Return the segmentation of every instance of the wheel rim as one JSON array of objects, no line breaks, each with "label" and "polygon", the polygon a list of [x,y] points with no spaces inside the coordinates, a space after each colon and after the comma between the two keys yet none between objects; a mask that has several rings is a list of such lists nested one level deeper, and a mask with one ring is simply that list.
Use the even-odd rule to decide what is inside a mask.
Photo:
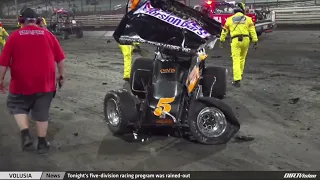
[{"label": "wheel rim", "polygon": [[227,123],[226,118],[223,112],[220,110],[214,107],[207,107],[203,109],[202,109],[198,115],[197,118],[197,125],[201,133],[207,137],[218,137],[222,135],[225,131],[227,127]]},{"label": "wheel rim", "polygon": [[113,99],[109,99],[107,102],[106,108],[107,118],[108,123],[112,125],[113,126],[118,126],[120,123],[120,119],[119,115],[118,106],[115,100]]}]

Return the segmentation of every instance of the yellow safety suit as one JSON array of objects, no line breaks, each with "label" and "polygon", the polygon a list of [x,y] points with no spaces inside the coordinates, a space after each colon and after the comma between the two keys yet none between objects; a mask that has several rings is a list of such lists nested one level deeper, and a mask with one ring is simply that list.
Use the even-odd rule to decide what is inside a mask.
[{"label": "yellow safety suit", "polygon": [[129,79],[130,77],[131,72],[132,58],[132,52],[134,48],[132,45],[120,45],[119,43],[119,46],[122,52],[124,59],[124,66],[123,79]]},{"label": "yellow safety suit", "polygon": [[4,36],[7,36],[8,38],[9,35],[7,31],[4,29],[6,28],[0,27],[0,43],[2,47],[4,47],[6,43],[6,39],[5,41]]},{"label": "yellow safety suit", "polygon": [[[132,53],[136,45],[139,45],[139,43],[133,43],[133,45],[120,45],[119,43],[119,46],[122,52],[124,59],[124,66],[123,79],[130,79],[131,70],[132,60]],[[128,9],[131,10],[135,8],[139,2],[141,0],[129,0],[129,2]]]},{"label": "yellow safety suit", "polygon": [[46,28],[47,27],[47,23],[45,19],[45,18],[42,17],[42,20],[39,26],[44,27],[42,28]]},{"label": "yellow safety suit", "polygon": [[22,28],[23,27],[21,23],[18,22],[17,26],[18,28]]},{"label": "yellow safety suit", "polygon": [[[242,76],[244,71],[245,61],[250,43],[250,37],[252,38],[252,42],[256,43],[258,42],[258,38],[256,33],[255,26],[251,18],[247,16],[240,12],[238,12],[227,19],[222,31],[220,38],[220,42],[224,42],[229,32],[230,32],[231,42],[231,54],[233,62],[233,77],[234,81],[238,81],[242,80]],[[239,36],[241,40],[241,36],[243,37],[242,41],[239,41]]]}]

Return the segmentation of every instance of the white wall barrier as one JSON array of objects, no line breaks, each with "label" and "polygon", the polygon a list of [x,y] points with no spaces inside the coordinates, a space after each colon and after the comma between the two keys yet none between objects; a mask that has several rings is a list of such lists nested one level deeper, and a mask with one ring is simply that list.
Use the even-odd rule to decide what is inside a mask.
[{"label": "white wall barrier", "polygon": [[305,7],[298,7],[278,8],[273,8],[271,9],[276,11],[276,18],[277,24],[281,24],[300,25],[315,25],[320,23],[320,6],[307,6]]},{"label": "white wall barrier", "polygon": [[[309,6],[305,7],[298,7],[276,8],[270,8],[270,10],[275,10],[276,12],[276,21],[278,25],[284,24],[297,25],[301,25],[320,24],[320,6]],[[83,16],[76,16],[76,20],[82,22],[84,27],[92,27],[111,26],[109,27],[117,26],[123,16],[123,14],[119,14],[117,15],[105,15]],[[17,20],[15,19],[3,19],[1,20],[3,24],[3,25],[9,27],[13,27],[17,26]],[[46,19],[48,23],[50,23],[50,19]]]}]

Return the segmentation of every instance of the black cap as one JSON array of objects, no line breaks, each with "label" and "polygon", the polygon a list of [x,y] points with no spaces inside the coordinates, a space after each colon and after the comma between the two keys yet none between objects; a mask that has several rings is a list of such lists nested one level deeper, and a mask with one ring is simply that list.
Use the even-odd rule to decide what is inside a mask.
[{"label": "black cap", "polygon": [[24,8],[26,9],[21,10],[21,16],[27,19],[35,19],[39,17],[39,16],[33,9],[29,8]]}]

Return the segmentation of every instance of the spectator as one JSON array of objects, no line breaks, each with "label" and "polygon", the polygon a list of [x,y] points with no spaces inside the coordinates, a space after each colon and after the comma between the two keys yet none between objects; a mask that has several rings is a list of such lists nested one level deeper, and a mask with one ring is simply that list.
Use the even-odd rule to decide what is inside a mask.
[{"label": "spectator", "polygon": [[33,142],[29,132],[28,119],[29,112],[31,112],[32,119],[36,121],[38,141],[37,147],[38,153],[45,153],[50,149],[50,144],[46,138],[48,126],[49,113],[49,109],[56,90],[56,63],[57,63],[59,75],[58,74],[59,85],[62,85],[64,81],[64,62],[65,56],[60,45],[55,36],[45,29],[37,26],[36,22],[39,16],[34,10],[28,8],[21,13],[20,23],[24,25],[22,28],[13,32],[9,37],[6,45],[0,57],[0,91],[5,92],[4,79],[7,69],[10,68],[11,72],[11,80],[7,102],[8,110],[14,117],[18,125],[21,132],[22,147],[23,151],[32,147]]}]

